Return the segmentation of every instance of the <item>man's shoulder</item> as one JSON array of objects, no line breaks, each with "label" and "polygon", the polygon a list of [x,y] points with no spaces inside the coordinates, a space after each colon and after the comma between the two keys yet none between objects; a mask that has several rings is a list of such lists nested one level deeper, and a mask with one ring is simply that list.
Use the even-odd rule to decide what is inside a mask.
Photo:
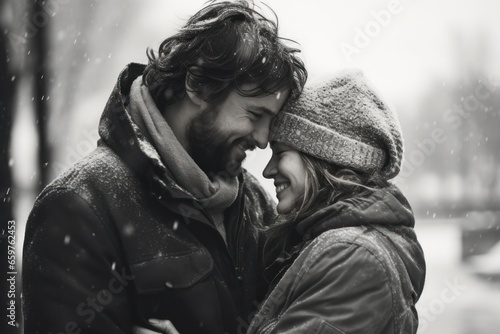
[{"label": "man's shoulder", "polygon": [[118,155],[111,149],[105,145],[101,145],[87,155],[82,158],[54,179],[42,192],[39,197],[39,200],[49,194],[63,190],[67,192],[73,192],[85,198],[91,195],[92,192],[100,191],[108,189],[115,191],[121,188],[130,186],[133,182],[135,178],[132,171]]}]

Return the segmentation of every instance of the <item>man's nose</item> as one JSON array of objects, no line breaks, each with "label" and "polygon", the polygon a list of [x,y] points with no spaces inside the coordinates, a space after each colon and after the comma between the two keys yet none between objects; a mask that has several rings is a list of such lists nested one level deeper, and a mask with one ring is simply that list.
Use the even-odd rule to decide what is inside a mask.
[{"label": "man's nose", "polygon": [[267,123],[265,124],[260,124],[256,130],[254,131],[253,136],[252,136],[257,145],[260,149],[265,149],[267,146],[269,138],[269,124]]}]

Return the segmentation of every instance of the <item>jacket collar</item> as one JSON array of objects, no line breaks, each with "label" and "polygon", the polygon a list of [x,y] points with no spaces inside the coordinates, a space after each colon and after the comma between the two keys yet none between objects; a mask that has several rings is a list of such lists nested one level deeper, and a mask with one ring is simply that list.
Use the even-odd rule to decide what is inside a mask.
[{"label": "jacket collar", "polygon": [[149,142],[140,132],[127,111],[129,93],[133,81],[144,72],[145,65],[131,63],[120,74],[116,84],[109,98],[99,123],[99,134],[102,141],[113,149],[138,175],[142,176],[150,172],[161,176],[162,164],[156,151]]},{"label": "jacket collar", "polygon": [[387,188],[375,190],[372,194],[366,197],[355,197],[340,201],[322,209],[300,222],[296,228],[297,232],[306,240],[312,239],[324,232],[331,229],[353,226],[368,225],[376,224],[383,225],[398,225],[414,227],[415,222],[413,212],[407,200],[401,192],[396,186],[392,185]]},{"label": "jacket collar", "polygon": [[[166,167],[162,161],[159,154],[152,144],[140,131],[127,110],[130,91],[133,81],[143,73],[146,65],[131,63],[120,73],[117,82],[107,103],[99,123],[99,134],[102,142],[111,147],[139,177],[147,183],[155,196],[166,205],[171,206],[174,211],[178,211],[179,205],[173,205],[169,199],[196,201],[195,197],[176,183],[169,175]],[[244,176],[242,172],[238,177],[240,186],[237,196],[241,195]]]}]

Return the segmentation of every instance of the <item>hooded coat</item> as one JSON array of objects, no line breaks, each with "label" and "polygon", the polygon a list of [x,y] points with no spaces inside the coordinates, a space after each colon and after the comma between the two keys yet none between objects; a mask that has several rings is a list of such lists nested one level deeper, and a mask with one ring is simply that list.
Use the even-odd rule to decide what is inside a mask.
[{"label": "hooded coat", "polygon": [[154,147],[138,131],[125,107],[132,83],[145,70],[143,65],[131,64],[121,74],[103,113],[99,127],[100,140],[96,149],[47,186],[37,199],[27,224],[23,257],[23,301],[25,333],[130,333],[133,325],[148,327],[147,318],[170,319],[181,333],[235,333],[262,299],[267,289],[258,258],[258,227],[271,222],[275,213],[272,201],[249,173],[243,171],[239,176],[238,197],[224,213],[227,244],[216,228],[210,216],[191,194],[176,184],[165,172],[165,167]]},{"label": "hooded coat", "polygon": [[297,231],[304,239],[280,265],[281,269],[273,288],[264,301],[248,330],[249,334],[331,333],[336,334],[345,333],[374,334],[417,333],[418,319],[415,305],[422,292],[425,276],[425,262],[423,252],[414,232],[414,218],[408,202],[395,186],[377,191],[364,198],[353,198],[338,202],[317,212],[297,225]]}]

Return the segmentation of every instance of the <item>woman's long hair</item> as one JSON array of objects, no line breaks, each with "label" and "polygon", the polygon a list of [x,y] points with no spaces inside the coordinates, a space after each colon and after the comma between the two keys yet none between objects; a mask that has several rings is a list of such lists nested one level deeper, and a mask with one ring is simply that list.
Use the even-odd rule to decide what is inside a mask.
[{"label": "woman's long hair", "polygon": [[318,210],[339,201],[347,199],[355,196],[367,196],[372,193],[374,189],[386,188],[390,183],[378,174],[369,174],[337,166],[331,163],[300,152],[302,158],[306,168],[305,188],[304,193],[297,201],[295,208],[289,213],[278,216],[275,224],[265,229],[264,232],[265,243],[263,251],[263,260],[266,267],[273,263],[280,255],[291,250],[291,249],[302,240],[295,229],[298,223]]}]

